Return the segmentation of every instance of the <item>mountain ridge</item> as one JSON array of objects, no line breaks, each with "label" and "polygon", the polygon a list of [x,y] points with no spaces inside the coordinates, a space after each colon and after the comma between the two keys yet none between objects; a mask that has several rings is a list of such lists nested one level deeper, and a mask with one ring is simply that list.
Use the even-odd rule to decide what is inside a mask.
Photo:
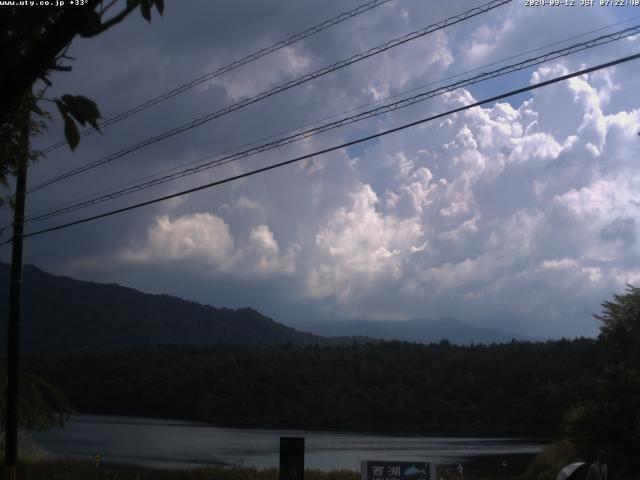
[{"label": "mountain ridge", "polygon": [[[77,280],[69,277],[49,274],[32,265],[25,265],[21,330],[21,350],[26,353],[57,353],[105,351],[135,346],[146,346],[167,344],[205,346],[226,343],[245,345],[296,345],[349,343],[352,339],[328,339],[281,324],[251,308],[231,309],[214,307],[164,294],[149,294],[124,286]],[[0,351],[5,351],[8,307],[4,301],[0,305]],[[8,298],[9,266],[0,262],[0,292]]]},{"label": "mountain ridge", "polygon": [[[114,283],[102,283],[74,279],[70,277],[50,274],[32,265],[25,265],[21,330],[21,351],[25,353],[41,353],[52,354],[108,351],[130,347],[174,344],[197,347],[225,344],[259,346],[296,345],[347,345],[355,342],[376,342],[382,339],[422,343],[435,343],[444,339],[456,344],[485,343],[505,343],[513,339],[534,340],[516,334],[472,326],[454,319],[415,319],[404,321],[339,321],[305,322],[287,325],[276,321],[249,307],[236,309],[220,308],[165,294],[151,294]],[[0,352],[6,352],[6,341],[8,304],[0,302]],[[0,295],[8,298],[10,265],[0,262]]]},{"label": "mountain ridge", "polygon": [[438,319],[418,318],[406,320],[358,320],[310,322],[302,323],[298,325],[305,330],[323,336],[348,336],[363,335],[366,331],[366,336],[378,339],[429,343],[438,342],[444,339],[456,344],[464,345],[474,343],[504,343],[512,340],[535,341],[541,341],[541,339],[502,330],[483,327],[476,327],[456,319],[446,317]]}]

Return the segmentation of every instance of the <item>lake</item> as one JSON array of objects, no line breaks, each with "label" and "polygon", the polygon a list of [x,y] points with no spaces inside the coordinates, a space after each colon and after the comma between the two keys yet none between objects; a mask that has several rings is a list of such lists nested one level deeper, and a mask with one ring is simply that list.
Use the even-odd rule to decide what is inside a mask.
[{"label": "lake", "polygon": [[[358,470],[359,460],[420,460],[434,462],[439,465],[483,465],[490,468],[504,468],[505,473],[517,473],[544,445],[543,440],[522,438],[384,435],[287,430],[272,430],[220,428],[204,423],[131,417],[91,415],[76,415],[71,418],[64,429],[55,429],[34,434],[36,441],[52,454],[90,458],[99,453],[103,458],[103,464],[130,464],[154,468],[189,468],[212,464],[242,465],[266,468],[278,466],[279,438],[283,436],[306,437],[305,468],[325,470],[341,469]],[[499,467],[506,460],[506,467]]]}]

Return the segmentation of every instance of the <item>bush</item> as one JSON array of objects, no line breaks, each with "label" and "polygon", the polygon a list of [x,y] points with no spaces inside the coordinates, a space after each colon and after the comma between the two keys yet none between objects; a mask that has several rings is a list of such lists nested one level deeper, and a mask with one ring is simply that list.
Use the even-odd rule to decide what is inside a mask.
[{"label": "bush", "polygon": [[565,439],[544,447],[541,451],[535,458],[521,478],[521,480],[546,480],[555,479],[560,470],[568,464],[579,460],[575,458],[575,446]]}]

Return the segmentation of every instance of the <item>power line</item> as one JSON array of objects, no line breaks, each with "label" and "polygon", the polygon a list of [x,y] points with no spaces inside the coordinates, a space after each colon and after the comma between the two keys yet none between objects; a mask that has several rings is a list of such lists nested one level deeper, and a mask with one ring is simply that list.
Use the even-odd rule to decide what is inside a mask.
[{"label": "power line", "polygon": [[[47,214],[88,199],[94,199],[98,196],[105,195],[146,180],[152,179],[161,175],[176,171],[182,168],[199,163],[212,158],[228,154],[277,137],[281,135],[288,134],[336,117],[381,103],[391,99],[403,96],[446,81],[521,57],[528,54],[536,52],[565,43],[569,41],[640,19],[640,15],[595,29],[519,53],[466,71],[453,74],[436,81],[431,82],[355,107],[336,113],[328,115],[310,122],[269,135],[207,156],[148,175],[131,180],[122,184],[110,187],[95,193],[84,195],[74,199],[65,201],[49,207],[37,210],[31,214],[31,219],[42,214]],[[0,232],[6,229],[2,228]]]},{"label": "power line", "polygon": [[[98,124],[101,130],[132,116],[155,105],[185,92],[197,86],[274,52],[308,38],[337,24],[357,16],[391,1],[392,0],[372,0],[355,8],[307,29],[301,33],[297,33],[285,39],[246,56],[216,70],[177,87],[128,110],[103,121]],[[42,150],[44,155],[66,144],[64,139]],[[94,129],[88,128],[79,133],[82,137],[95,133]]]},{"label": "power line", "polygon": [[25,222],[47,219],[143,190],[212,168],[308,138],[312,136],[370,118],[398,110],[455,90],[467,86],[528,68],[559,58],[588,49],[610,43],[640,33],[640,24],[606,35],[602,36],[510,65],[466,79],[386,105],[332,122],[246,150],[146,182],[132,186],[41,214],[28,217]]},{"label": "power line", "polygon": [[486,12],[505,4],[514,0],[493,0],[485,4],[466,11],[440,22],[402,36],[338,62],[280,85],[273,88],[197,119],[128,147],[105,157],[42,182],[28,189],[26,193],[32,193],[52,184],[112,161],[138,150],[206,123],[227,114],[327,74],[416,39]]},{"label": "power line", "polygon": [[[437,85],[458,77],[488,68],[495,65],[558,45],[621,25],[638,20],[640,16],[636,16],[559,40],[507,57],[465,71],[452,74],[435,81],[405,90],[389,96],[319,118],[295,127],[291,127],[261,138],[225,149],[214,154],[210,154],[204,157],[181,164],[130,180],[124,183],[105,188],[97,192],[83,195],[75,198],[60,202],[58,204],[36,210],[31,215],[33,217],[52,212],[88,199],[92,199],[98,196],[113,192],[146,180],[152,179],[161,175],[176,171],[191,165],[197,164],[209,159],[231,153],[265,141],[273,139],[281,135],[288,134],[348,113],[353,112],[396,98],[421,90],[430,86]],[[3,232],[11,227],[11,225],[0,228],[0,237]]]},{"label": "power line", "polygon": [[[227,183],[278,168],[287,165],[362,143],[437,119],[509,97],[520,94],[582,75],[631,61],[640,58],[639,53],[571,73],[558,77],[514,90],[435,115],[415,121],[374,134],[298,157],[210,183],[128,206],[59,225],[36,231],[23,235],[24,238],[40,235],[132,210]],[[0,245],[9,244],[10,239]]]}]

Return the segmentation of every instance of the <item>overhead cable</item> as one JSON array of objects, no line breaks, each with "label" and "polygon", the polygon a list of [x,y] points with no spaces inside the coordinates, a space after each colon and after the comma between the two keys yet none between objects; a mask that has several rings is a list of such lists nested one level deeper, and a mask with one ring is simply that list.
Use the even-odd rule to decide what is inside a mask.
[{"label": "overhead cable", "polygon": [[[24,238],[40,235],[58,230],[104,218],[196,192],[248,177],[321,155],[346,148],[438,119],[489,103],[495,102],[512,96],[524,93],[582,75],[628,62],[640,58],[640,53],[632,55],[584,69],[531,85],[517,89],[472,103],[447,111],[364,137],[300,156],[291,159],[203,185],[117,209],[40,230],[34,231],[23,235]],[[10,243],[10,239],[0,245]]]},{"label": "overhead cable", "polygon": [[447,81],[503,63],[532,53],[537,52],[598,32],[640,19],[640,15],[631,18],[591,30],[557,41],[534,48],[463,72],[459,72],[437,80],[390,95],[386,97],[322,117],[298,126],[274,133],[264,137],[208,155],[204,157],[174,166],[157,172],[133,179],[121,184],[106,188],[98,192],[83,195],[74,199],[70,199],[48,207],[37,210],[31,213],[31,218],[47,213],[52,212],[88,199],[93,199],[138,183],[168,174],[216,157],[224,156],[278,137],[282,135],[289,134],[334,118],[375,105],[381,104],[394,98],[402,97],[410,93],[419,91],[431,86],[441,84]]},{"label": "overhead cable", "polygon": [[[392,0],[372,0],[350,10],[301,32],[259,50],[229,64],[179,86],[115,116],[98,123],[101,130],[132,116],[155,105],[165,101],[235,69],[314,35],[346,20],[350,19],[391,1]],[[44,155],[68,143],[63,140],[41,150]],[[79,132],[82,137],[89,135],[96,132],[92,127]]]},{"label": "overhead cable", "polygon": [[613,33],[582,42],[488,72],[483,73],[454,83],[395,102],[391,103],[307,130],[208,162],[151,180],[61,208],[37,215],[28,216],[24,222],[43,220],[101,203],[194,174],[244,158],[305,139],[315,135],[335,129],[370,118],[392,112],[461,88],[528,68],[559,58],[592,48],[613,42],[630,36],[640,34],[640,24]]},{"label": "overhead cable", "polygon": [[27,193],[32,193],[50,185],[110,162],[136,151],[204,124],[222,116],[317,78],[416,39],[455,24],[459,23],[513,1],[514,0],[493,0],[485,4],[466,11],[435,24],[423,28],[402,36],[333,64],[279,85],[263,92],[189,122],[125,148],[119,151],[44,181],[27,189]]}]

